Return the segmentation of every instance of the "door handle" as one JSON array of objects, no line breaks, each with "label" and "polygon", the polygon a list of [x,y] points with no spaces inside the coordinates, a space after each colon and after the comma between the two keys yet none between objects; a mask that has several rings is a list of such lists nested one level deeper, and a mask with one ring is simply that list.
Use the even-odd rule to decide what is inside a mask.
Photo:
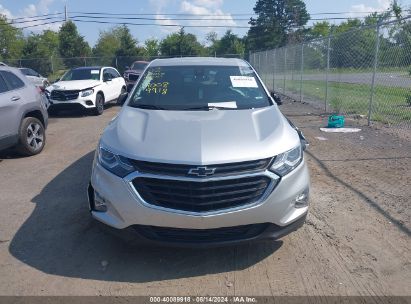
[{"label": "door handle", "polygon": [[20,97],[19,96],[15,96],[11,98],[11,101],[16,101],[20,100]]}]

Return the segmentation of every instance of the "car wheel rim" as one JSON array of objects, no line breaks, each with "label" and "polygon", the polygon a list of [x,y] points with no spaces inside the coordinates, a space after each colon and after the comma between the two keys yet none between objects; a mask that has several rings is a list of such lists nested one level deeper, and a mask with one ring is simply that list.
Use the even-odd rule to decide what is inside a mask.
[{"label": "car wheel rim", "polygon": [[103,103],[101,98],[99,98],[97,103],[97,107],[99,111],[102,111],[103,109]]},{"label": "car wheel rim", "polygon": [[37,151],[41,149],[43,145],[44,141],[44,136],[41,125],[38,123],[30,123],[27,129],[27,142],[29,146],[34,150],[32,151]]}]

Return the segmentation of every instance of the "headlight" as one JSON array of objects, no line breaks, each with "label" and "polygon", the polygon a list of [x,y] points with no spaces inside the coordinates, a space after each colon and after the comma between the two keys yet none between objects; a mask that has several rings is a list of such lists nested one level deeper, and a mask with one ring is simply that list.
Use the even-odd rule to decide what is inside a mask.
[{"label": "headlight", "polygon": [[127,158],[115,154],[106,149],[99,145],[98,150],[98,160],[101,165],[106,169],[112,173],[122,178],[134,171],[133,165],[129,162]]},{"label": "headlight", "polygon": [[95,92],[94,91],[93,89],[88,89],[81,92],[81,97],[86,97],[91,95]]},{"label": "headlight", "polygon": [[284,176],[293,170],[299,165],[302,160],[302,149],[300,144],[299,146],[288,151],[284,153],[277,155],[274,162],[271,167],[270,170],[280,175],[280,176]]}]

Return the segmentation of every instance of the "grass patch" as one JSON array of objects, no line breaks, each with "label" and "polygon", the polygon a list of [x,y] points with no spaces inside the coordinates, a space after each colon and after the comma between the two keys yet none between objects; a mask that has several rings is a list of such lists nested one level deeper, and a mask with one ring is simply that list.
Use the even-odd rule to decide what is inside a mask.
[{"label": "grass patch", "polygon": [[[390,123],[406,121],[411,121],[411,105],[408,103],[411,98],[410,90],[406,88],[402,88],[383,86],[375,86],[374,101],[372,108],[372,120]],[[336,113],[356,114],[367,115],[368,111],[371,91],[371,86],[367,84],[354,84],[338,82],[329,82],[328,93],[328,103]],[[319,101],[324,101],[325,97],[325,81],[308,81],[303,81],[303,95]],[[286,90],[299,94],[300,90],[300,81],[291,81],[289,79],[286,83]]]}]

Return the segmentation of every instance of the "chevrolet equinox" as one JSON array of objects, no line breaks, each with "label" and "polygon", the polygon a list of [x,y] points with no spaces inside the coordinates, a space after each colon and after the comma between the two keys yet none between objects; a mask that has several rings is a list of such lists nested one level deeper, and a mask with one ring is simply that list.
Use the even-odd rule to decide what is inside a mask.
[{"label": "chevrolet equinox", "polygon": [[210,58],[175,58],[171,59],[157,59],[150,63],[136,84],[120,112],[109,124],[102,135],[96,150],[88,194],[91,213],[94,218],[114,228],[132,230],[139,239],[162,244],[209,246],[280,238],[302,226],[308,212],[309,176],[303,154],[306,142],[302,134],[279,110],[271,93],[266,88],[253,68],[245,61],[238,59]]}]

